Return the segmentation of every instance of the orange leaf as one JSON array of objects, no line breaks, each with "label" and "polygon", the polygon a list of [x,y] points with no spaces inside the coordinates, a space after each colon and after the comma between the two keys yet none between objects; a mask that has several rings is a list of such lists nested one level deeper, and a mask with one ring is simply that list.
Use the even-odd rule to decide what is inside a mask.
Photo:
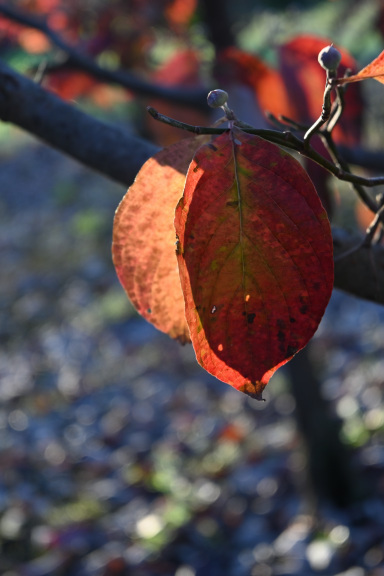
[{"label": "orange leaf", "polygon": [[128,296],[140,314],[162,331],[184,342],[189,341],[189,332],[185,319],[183,297],[180,284],[175,253],[175,234],[173,225],[175,205],[181,196],[190,159],[197,147],[202,141],[198,138],[188,138],[162,150],[145,163],[117,209],[114,221],[112,252],[114,263],[118,277]]},{"label": "orange leaf", "polygon": [[241,391],[259,399],[272,374],[307,343],[316,330],[329,299],[333,284],[332,240],[329,222],[311,181],[299,163],[281,148],[234,128],[198,150],[189,168],[183,197],[176,208],[175,226],[180,244],[178,258],[181,282],[186,304],[186,315],[197,360],[207,371]]},{"label": "orange leaf", "polygon": [[340,85],[359,81],[372,78],[384,84],[384,51],[382,51],[381,54],[359,72],[355,75],[343,78],[339,78],[336,84]]}]

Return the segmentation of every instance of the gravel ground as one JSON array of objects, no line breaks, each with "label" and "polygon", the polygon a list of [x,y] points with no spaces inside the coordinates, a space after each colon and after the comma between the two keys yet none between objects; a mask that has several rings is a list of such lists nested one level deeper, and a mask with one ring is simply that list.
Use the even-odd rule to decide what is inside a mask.
[{"label": "gravel ground", "polygon": [[13,155],[2,154],[0,174],[0,245],[2,269],[0,291],[0,573],[9,576],[271,576],[319,574],[345,576],[384,576],[384,404],[384,309],[336,293],[310,350],[321,369],[324,393],[343,422],[342,437],[353,449],[359,473],[370,483],[370,496],[346,511],[324,506],[315,514],[308,486],[303,445],[294,421],[295,402],[288,390],[286,371],[280,370],[269,383],[265,404],[251,400],[205,373],[197,366],[192,349],[170,341],[134,313],[116,279],[110,257],[111,219],[124,190],[47,148],[32,143]]}]

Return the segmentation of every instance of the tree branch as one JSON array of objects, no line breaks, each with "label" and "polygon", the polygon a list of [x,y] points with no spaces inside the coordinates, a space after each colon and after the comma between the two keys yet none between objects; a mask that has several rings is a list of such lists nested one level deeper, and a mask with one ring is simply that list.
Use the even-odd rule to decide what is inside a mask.
[{"label": "tree branch", "polygon": [[[126,187],[130,185],[144,162],[158,150],[157,146],[128,134],[122,128],[104,123],[80,111],[74,106],[63,101],[30,80],[18,74],[0,61],[0,117],[3,121],[13,123],[61,151],[69,155],[91,168],[119,182]],[[356,250],[350,250],[362,244],[362,237],[350,234],[343,230],[333,229],[335,257],[337,261],[335,265],[335,287],[339,288],[360,297],[384,304],[384,247],[376,245],[367,248],[361,247]],[[340,257],[350,251],[350,256]]]},{"label": "tree branch", "polygon": [[[363,238],[356,234],[351,234],[342,229],[337,228],[333,228],[332,232],[333,236],[334,256],[337,261],[335,263],[335,287],[361,298],[373,301],[377,303],[384,304],[384,245],[372,245],[368,247],[362,245]],[[342,256],[340,257],[350,251],[349,255],[342,258]],[[350,250],[357,246],[361,246],[356,250]]]},{"label": "tree branch", "polygon": [[95,170],[127,186],[131,184],[143,163],[159,149],[155,145],[130,135],[122,128],[99,121],[84,113],[74,106],[65,102],[28,79],[12,70],[0,60],[0,117],[3,121],[12,123],[29,132],[52,146],[69,155]]},{"label": "tree branch", "polygon": [[[355,184],[369,187],[373,187],[384,184],[384,176],[379,177],[367,178],[349,172],[336,165],[317,152],[308,142],[297,137],[293,132],[287,131],[283,132],[275,130],[258,129],[251,126],[240,121],[236,120],[234,124],[249,134],[257,135],[268,141],[289,149],[293,150],[315,162],[327,170],[339,179]],[[218,128],[195,126],[184,123],[164,115],[158,112],[152,107],[146,107],[153,118],[168,125],[188,131],[197,134],[221,134],[227,130],[227,128]],[[373,197],[366,196],[361,198],[372,211],[376,212],[379,207]]]},{"label": "tree branch", "polygon": [[207,109],[206,98],[206,90],[180,87],[168,87],[148,82],[130,73],[120,70],[111,70],[101,67],[92,59],[79,52],[58,34],[42,19],[18,10],[9,6],[0,5],[0,14],[17,23],[42,32],[62,53],[66,55],[65,66],[83,71],[102,82],[121,86],[141,96],[153,97],[165,100],[169,102],[188,105],[198,108]]}]

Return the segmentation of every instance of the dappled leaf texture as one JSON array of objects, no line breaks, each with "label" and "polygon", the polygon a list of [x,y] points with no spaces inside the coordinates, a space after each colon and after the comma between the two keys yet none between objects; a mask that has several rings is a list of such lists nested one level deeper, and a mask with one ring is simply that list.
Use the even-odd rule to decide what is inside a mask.
[{"label": "dappled leaf texture", "polygon": [[381,54],[359,72],[357,74],[344,78],[339,78],[337,83],[340,85],[348,83],[357,82],[366,79],[374,79],[384,84],[384,51],[382,51]]},{"label": "dappled leaf texture", "polygon": [[183,197],[176,208],[175,226],[179,241],[178,260],[182,286],[186,303],[186,315],[197,360],[207,371],[241,391],[259,399],[272,374],[308,342],[316,330],[332,291],[333,277],[332,239],[328,219],[310,179],[297,161],[280,148],[254,136],[233,128],[198,150],[189,168]]},{"label": "dappled leaf texture", "polygon": [[161,151],[145,163],[117,209],[114,221],[112,255],[118,277],[132,303],[143,317],[155,325],[158,329],[183,342],[189,341],[189,333],[184,314],[184,303],[180,283],[175,252],[175,233],[173,225],[175,207],[182,193],[186,174],[190,160],[200,142],[200,138],[188,138]]}]

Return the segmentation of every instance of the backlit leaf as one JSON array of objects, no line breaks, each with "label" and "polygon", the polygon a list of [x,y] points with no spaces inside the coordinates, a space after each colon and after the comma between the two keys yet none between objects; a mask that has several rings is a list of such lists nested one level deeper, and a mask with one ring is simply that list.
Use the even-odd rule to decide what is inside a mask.
[{"label": "backlit leaf", "polygon": [[180,283],[175,253],[174,210],[182,192],[189,163],[197,147],[202,141],[198,138],[187,138],[161,151],[145,163],[117,209],[114,221],[112,253],[117,275],[128,296],[140,314],[162,331],[184,342],[189,340],[189,333],[184,314],[184,303]]},{"label": "backlit leaf", "polygon": [[384,84],[384,51],[382,51],[381,54],[359,72],[357,74],[347,77],[338,79],[337,82],[340,85],[359,81],[370,78],[378,81]]},{"label": "backlit leaf", "polygon": [[332,239],[328,219],[310,179],[297,161],[279,147],[234,128],[198,150],[189,168],[183,197],[176,208],[175,226],[180,244],[178,259],[181,282],[186,303],[186,315],[197,360],[207,371],[241,391],[259,399],[272,374],[308,342],[316,330],[331,294],[333,283]]}]

